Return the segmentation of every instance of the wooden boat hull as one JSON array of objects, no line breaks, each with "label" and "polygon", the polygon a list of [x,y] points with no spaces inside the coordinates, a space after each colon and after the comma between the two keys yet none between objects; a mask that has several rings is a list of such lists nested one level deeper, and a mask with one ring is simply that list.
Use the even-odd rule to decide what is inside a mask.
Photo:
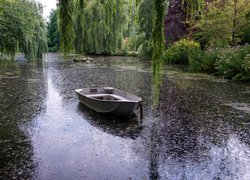
[{"label": "wooden boat hull", "polygon": [[104,88],[96,88],[96,92],[92,92],[93,88],[86,88],[82,89],[77,89],[76,92],[81,103],[97,112],[102,113],[109,113],[117,116],[126,118],[131,116],[134,112],[139,106],[141,102],[141,98],[137,96],[128,93],[117,89],[114,89],[111,91]]}]

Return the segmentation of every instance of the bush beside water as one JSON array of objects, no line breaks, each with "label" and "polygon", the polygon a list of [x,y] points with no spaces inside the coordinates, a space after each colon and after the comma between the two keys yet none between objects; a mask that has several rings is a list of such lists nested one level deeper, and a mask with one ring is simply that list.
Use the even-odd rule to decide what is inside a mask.
[{"label": "bush beside water", "polygon": [[202,51],[198,43],[188,39],[184,39],[174,44],[168,49],[165,51],[164,58],[167,63],[173,63],[180,64],[189,65],[189,71],[194,72],[205,72],[211,74],[217,75],[222,77],[228,79],[243,81],[250,81],[250,45],[240,46],[231,48],[209,49],[211,50]]},{"label": "bush beside water", "polygon": [[200,45],[196,42],[188,39],[183,39],[181,40],[176,42],[169,48],[168,48],[165,52],[164,58],[165,62],[171,63],[182,64],[187,65],[189,61],[189,55],[194,54],[202,50],[201,49]]}]

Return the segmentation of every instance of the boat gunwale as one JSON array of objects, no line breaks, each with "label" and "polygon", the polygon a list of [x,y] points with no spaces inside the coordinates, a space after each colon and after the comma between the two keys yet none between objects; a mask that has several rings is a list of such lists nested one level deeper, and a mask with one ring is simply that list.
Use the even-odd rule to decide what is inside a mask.
[{"label": "boat gunwale", "polygon": [[[139,100],[129,100],[131,99],[125,100],[111,100],[103,99],[99,99],[89,96],[88,97],[88,94],[84,94],[80,92],[84,90],[88,90],[91,88],[83,88],[81,89],[75,89],[76,92],[81,95],[85,97],[86,98],[91,99],[97,101],[105,102],[120,103],[139,103],[143,100],[141,98],[137,96],[127,92],[119,90],[115,88],[113,88],[114,90],[119,91],[126,94],[127,95],[136,97]],[[107,95],[112,95],[112,93],[101,93]],[[92,93],[93,94],[98,94],[98,92],[96,93]],[[89,95],[91,95],[91,93],[90,93]]]}]

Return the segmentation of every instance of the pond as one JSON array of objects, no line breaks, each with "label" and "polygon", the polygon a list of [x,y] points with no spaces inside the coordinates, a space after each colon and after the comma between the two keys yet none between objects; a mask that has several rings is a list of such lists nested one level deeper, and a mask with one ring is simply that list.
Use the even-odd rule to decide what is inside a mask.
[{"label": "pond", "polygon": [[[153,108],[152,80],[150,62],[142,59],[127,57],[96,57],[94,62],[86,63],[67,61],[63,61],[58,54],[49,54],[43,62],[29,63],[21,60],[12,68],[0,75],[0,179],[115,179],[213,179],[250,179],[250,86],[229,81],[220,80],[210,76],[184,73],[172,67],[164,67],[163,82],[158,106]],[[126,121],[112,116],[97,113],[80,104],[74,91],[76,89],[91,86],[104,86],[115,87],[142,97],[143,101],[144,116],[142,124],[139,119],[139,112]]]}]

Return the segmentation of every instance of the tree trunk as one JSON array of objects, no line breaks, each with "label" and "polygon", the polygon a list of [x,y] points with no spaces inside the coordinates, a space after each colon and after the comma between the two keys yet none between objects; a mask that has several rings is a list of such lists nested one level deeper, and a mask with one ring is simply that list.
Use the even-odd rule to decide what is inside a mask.
[{"label": "tree trunk", "polygon": [[186,20],[185,14],[182,8],[182,5],[180,0],[169,0],[169,5],[168,12],[165,18],[164,25],[164,30],[165,34],[166,44],[167,47],[173,43],[174,42],[180,40],[183,36],[187,34],[187,29],[188,27],[186,23],[185,22],[185,18]]}]

